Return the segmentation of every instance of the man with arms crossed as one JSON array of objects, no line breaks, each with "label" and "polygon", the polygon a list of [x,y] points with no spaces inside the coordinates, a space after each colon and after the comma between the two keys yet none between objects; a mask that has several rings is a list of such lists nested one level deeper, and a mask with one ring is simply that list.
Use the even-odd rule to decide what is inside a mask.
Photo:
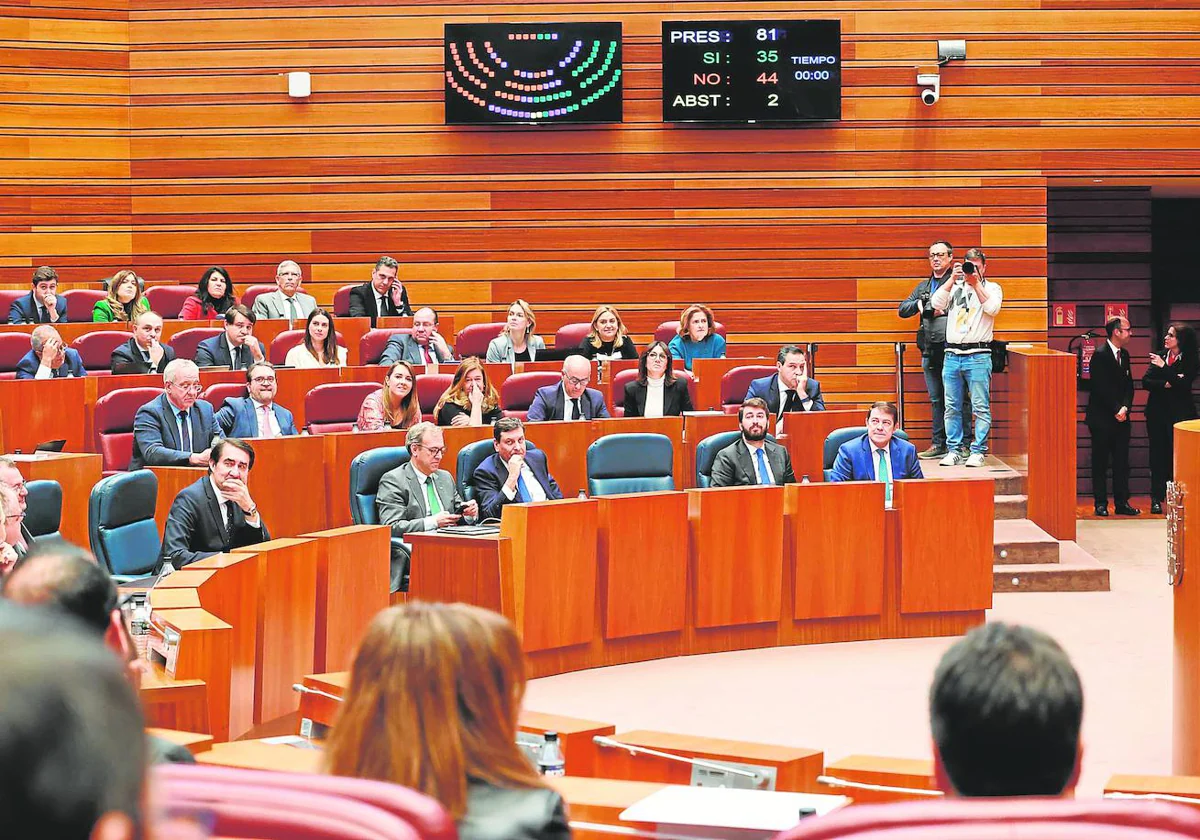
[{"label": "man with arms crossed", "polygon": [[789,454],[784,447],[766,439],[769,417],[765,400],[754,397],[745,400],[738,412],[741,438],[717,453],[711,472],[711,487],[721,487],[795,483],[795,476]]},{"label": "man with arms crossed", "polygon": [[215,421],[212,405],[198,397],[201,392],[198,367],[187,359],[176,359],[167,365],[163,375],[165,386],[163,395],[141,407],[134,417],[134,435],[130,468],[134,470],[149,466],[207,466],[212,442],[225,435]]},{"label": "man with arms crossed", "polygon": [[527,449],[522,420],[516,418],[506,417],[498,420],[493,427],[495,453],[483,461],[476,469],[472,478],[484,519],[500,519],[504,505],[515,502],[519,503],[562,499],[562,493],[554,478],[549,474],[545,454],[537,449]]},{"label": "man with arms crossed", "polygon": [[376,501],[380,523],[390,527],[392,535],[391,574],[390,588],[393,593],[406,587],[411,549],[402,539],[407,533],[430,531],[457,523],[464,517],[472,520],[478,517],[479,505],[475,500],[464,502],[458,492],[450,473],[439,468],[445,452],[444,434],[440,428],[429,422],[420,422],[409,428],[406,434],[406,444],[410,453],[410,460],[385,474],[380,481]]},{"label": "man with arms crossed", "polygon": [[970,445],[970,454],[965,460],[968,467],[984,467],[991,421],[990,402],[990,385],[992,374],[991,344],[994,320],[1002,306],[1002,291],[999,284],[986,280],[986,257],[980,249],[972,248],[966,252],[964,264],[955,263],[949,276],[932,296],[931,303],[935,309],[947,311],[946,352],[943,364],[943,384],[945,392],[945,424],[948,450],[940,465],[954,466],[964,462],[959,449],[964,443],[964,405],[968,397],[974,419],[974,438]]},{"label": "man with arms crossed", "polygon": [[254,450],[250,444],[237,438],[219,440],[212,448],[207,475],[180,491],[172,504],[165,524],[160,564],[171,563],[176,569],[206,557],[240,547],[268,541],[270,535],[248,490],[247,481],[255,459]]}]

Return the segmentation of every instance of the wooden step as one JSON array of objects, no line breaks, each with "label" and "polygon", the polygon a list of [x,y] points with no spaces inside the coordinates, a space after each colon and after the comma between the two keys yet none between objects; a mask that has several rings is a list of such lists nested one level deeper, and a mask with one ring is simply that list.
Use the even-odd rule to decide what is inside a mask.
[{"label": "wooden step", "polygon": [[1000,519],[995,522],[993,543],[994,547],[994,564],[998,566],[1042,564],[1053,564],[1059,562],[1059,542],[1028,519]]},{"label": "wooden step", "polygon": [[994,456],[988,455],[983,467],[973,468],[962,465],[951,467],[942,467],[937,460],[920,461],[923,475],[928,478],[961,479],[971,479],[988,478],[995,482],[995,494],[1000,495],[1016,495],[1024,492],[1024,480],[1022,475]]},{"label": "wooden step", "polygon": [[1083,592],[1110,591],[1110,572],[1073,541],[1063,541],[1060,545],[1058,562],[1053,563],[1013,566],[999,566],[994,570],[993,581],[994,592]]},{"label": "wooden step", "polygon": [[1014,520],[1027,518],[1027,495],[995,495],[995,508],[994,519],[999,520]]}]

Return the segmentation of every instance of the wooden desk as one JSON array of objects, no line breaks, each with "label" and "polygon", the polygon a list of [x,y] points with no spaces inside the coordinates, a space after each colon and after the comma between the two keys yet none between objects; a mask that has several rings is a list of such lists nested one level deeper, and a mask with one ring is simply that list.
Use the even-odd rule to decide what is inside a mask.
[{"label": "wooden desk", "polygon": [[245,740],[226,743],[217,743],[209,750],[196,756],[197,763],[211,765],[297,773],[323,773],[323,752],[317,749],[309,749],[283,744],[274,744],[259,740]]},{"label": "wooden desk", "polygon": [[147,726],[202,732],[211,731],[207,697],[207,687],[202,679],[179,679],[168,677],[160,665],[151,664],[141,682],[139,694]]},{"label": "wooden desk", "polygon": [[389,605],[390,529],[384,526],[352,525],[340,528],[301,535],[316,541],[318,550],[315,613],[316,629],[314,655],[314,670],[321,671],[349,669],[354,652],[371,619]]},{"label": "wooden desk", "polygon": [[853,426],[865,426],[865,418],[862,412],[857,410],[829,410],[820,412],[791,412],[784,416],[784,437],[779,440],[787,449],[791,458],[795,475],[799,482],[806,474],[812,482],[824,482],[824,443],[829,434],[837,429]]},{"label": "wooden desk", "polygon": [[[613,734],[613,739],[620,742],[699,759],[771,768],[776,772],[776,791],[819,792],[817,779],[824,767],[823,751],[799,747],[788,747],[655,731],[632,731]],[[692,767],[688,764],[616,748],[601,748],[598,752],[597,774],[601,777],[685,785],[690,783]]]},{"label": "wooden desk", "polygon": [[405,439],[405,431],[380,431],[376,432],[338,432],[318,436],[324,443],[323,461],[325,472],[326,498],[327,512],[326,527],[335,528],[352,524],[349,499],[350,491],[349,473],[351,463],[356,456],[373,448],[403,446]]},{"label": "wooden desk", "polygon": [[[824,775],[835,777],[843,780],[883,786],[935,791],[933,760],[897,758],[869,755],[852,755],[827,765]],[[857,804],[920,800],[927,800],[932,797],[898,792],[828,786],[819,783],[814,792],[836,795],[851,795]]]},{"label": "wooden desk", "polygon": [[[1173,776],[1151,775],[1115,774],[1108,779],[1104,786],[1104,794],[1115,793],[1144,794],[1159,794],[1200,799],[1200,776],[1177,775]],[[1194,807],[1200,807],[1200,803],[1186,803],[1180,803]]]},{"label": "wooden desk", "polygon": [[100,455],[72,453],[38,453],[12,456],[27,481],[42,480],[55,480],[62,486],[63,495],[62,516],[60,528],[63,537],[71,542],[84,547],[89,546],[88,513],[89,500],[92,487],[100,480],[102,473],[102,460]]},{"label": "wooden desk", "polygon": [[325,529],[327,521],[326,473],[324,463],[325,443],[321,436],[300,435],[277,438],[256,438],[248,441],[255,449],[255,464],[250,474],[249,489],[271,536],[275,538],[296,536],[305,532]]},{"label": "wooden desk", "polygon": [[722,412],[705,412],[690,412],[684,414],[685,472],[685,481],[678,489],[690,489],[696,487],[696,451],[699,444],[708,437],[723,432],[739,430],[739,423],[736,415],[729,415]]},{"label": "wooden desk", "polygon": [[148,735],[154,736],[186,748],[191,752],[193,756],[198,755],[211,749],[214,742],[211,735],[163,728],[148,727],[146,731]]},{"label": "wooden desk", "polygon": [[733,368],[747,366],[762,366],[775,368],[776,364],[774,359],[762,357],[753,358],[699,359],[693,361],[693,373],[696,379],[696,402],[694,407],[699,410],[722,410],[721,397],[721,381],[724,374]]},{"label": "wooden desk", "polygon": [[525,424],[525,436],[546,454],[549,473],[555,478],[565,498],[575,497],[582,490],[586,492],[587,485],[586,462],[586,449],[595,438],[591,421],[542,421]]},{"label": "wooden desk", "polygon": [[[63,340],[68,346],[79,337],[89,333],[106,331],[130,332],[128,324],[113,322],[96,323],[89,321],[83,322],[66,322],[48,325],[55,328]],[[22,324],[16,325],[5,323],[0,326],[0,332],[32,334],[34,328],[41,324]]]},{"label": "wooden desk", "polygon": [[90,448],[86,435],[85,407],[88,377],[46,380],[0,380],[0,436],[7,450],[13,452],[32,452],[39,443],[59,439],[66,439],[65,452],[87,452]]},{"label": "wooden desk", "polygon": [[259,599],[256,618],[258,629],[255,653],[254,723],[269,722],[298,709],[298,699],[292,688],[296,675],[313,672],[316,631],[316,600],[314,596],[317,587],[318,541],[309,539],[277,539],[238,550],[230,553],[256,555]]},{"label": "wooden desk", "polygon": [[[197,608],[163,609],[153,608],[151,621],[157,626],[178,635],[178,649],[174,672],[166,671],[167,676],[176,680],[200,680],[206,685],[209,729],[217,741],[229,740],[230,679],[234,669],[231,654],[232,629],[230,625],[206,610]],[[186,725],[189,730],[201,729],[193,725]]]}]

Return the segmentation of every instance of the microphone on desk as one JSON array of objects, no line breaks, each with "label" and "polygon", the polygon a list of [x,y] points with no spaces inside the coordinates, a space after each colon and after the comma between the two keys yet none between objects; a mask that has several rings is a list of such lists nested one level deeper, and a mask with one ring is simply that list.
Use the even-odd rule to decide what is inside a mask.
[{"label": "microphone on desk", "polygon": [[310,694],[323,697],[329,699],[339,702],[343,702],[343,698],[320,690],[311,688],[300,684],[292,684],[292,691],[303,694]]},{"label": "microphone on desk", "polygon": [[754,782],[756,787],[766,787],[771,781],[767,776],[761,773],[741,769],[728,764],[713,762],[679,755],[621,742],[606,736],[598,735],[592,739],[595,744],[602,747],[622,749],[629,751],[631,755],[643,754],[689,764],[694,766],[748,778]]}]

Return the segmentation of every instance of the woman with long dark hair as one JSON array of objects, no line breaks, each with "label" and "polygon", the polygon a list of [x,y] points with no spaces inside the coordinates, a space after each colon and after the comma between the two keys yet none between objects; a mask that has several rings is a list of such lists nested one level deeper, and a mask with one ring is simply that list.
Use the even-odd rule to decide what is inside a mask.
[{"label": "woman with long dark hair", "polygon": [[188,298],[181,309],[179,316],[181,320],[213,320],[223,317],[227,310],[238,302],[229,273],[223,267],[215,266],[205,271],[199,282],[196,294]]},{"label": "woman with long dark hair", "polygon": [[304,341],[289,350],[285,358],[285,365],[298,368],[342,367],[346,365],[347,349],[338,345],[333,316],[325,310],[319,307],[309,314],[306,323]]},{"label": "woman with long dark hair", "polygon": [[637,379],[626,384],[624,388],[624,417],[651,417],[678,416],[684,412],[693,410],[687,380],[674,374],[672,357],[667,344],[661,341],[653,341],[640,356]]},{"label": "woman with long dark hair", "polygon": [[1142,385],[1148,392],[1145,413],[1148,437],[1151,475],[1151,513],[1162,513],[1162,505],[1166,497],[1166,486],[1173,474],[1173,427],[1175,423],[1196,418],[1197,414],[1192,394],[1192,385],[1197,375],[1200,359],[1195,331],[1189,326],[1175,322],[1168,328],[1164,341],[1165,348],[1162,355],[1150,353],[1150,364],[1142,380]]}]

